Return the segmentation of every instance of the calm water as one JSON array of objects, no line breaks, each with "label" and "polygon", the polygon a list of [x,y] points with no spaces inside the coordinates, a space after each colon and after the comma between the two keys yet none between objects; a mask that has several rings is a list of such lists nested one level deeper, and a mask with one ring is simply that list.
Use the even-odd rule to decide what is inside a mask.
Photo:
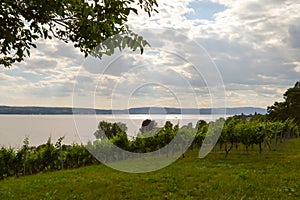
[{"label": "calm water", "polygon": [[162,115],[114,115],[98,115],[94,116],[90,115],[77,115],[73,117],[72,115],[0,115],[0,146],[5,146],[20,147],[22,144],[25,137],[29,135],[30,145],[38,145],[46,142],[50,136],[54,144],[59,137],[65,136],[64,143],[66,144],[86,142],[93,139],[93,134],[97,129],[98,122],[104,120],[110,122],[122,122],[127,124],[128,129],[127,131],[128,135],[133,136],[137,134],[143,120],[148,119],[154,120],[161,126],[168,120],[175,124],[179,123],[181,126],[192,122],[194,127],[198,120],[212,121],[223,116],[217,115]]}]

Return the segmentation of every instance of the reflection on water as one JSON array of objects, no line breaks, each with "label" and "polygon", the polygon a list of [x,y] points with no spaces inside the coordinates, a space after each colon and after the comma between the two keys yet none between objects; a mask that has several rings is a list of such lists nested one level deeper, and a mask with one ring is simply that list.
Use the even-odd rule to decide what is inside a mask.
[{"label": "reflection on water", "polygon": [[[75,121],[74,120],[72,115],[0,115],[0,146],[4,145],[5,146],[20,147],[22,144],[25,137],[29,135],[30,145],[38,145],[46,142],[50,136],[54,144],[59,137],[65,136],[64,143],[66,144],[86,142],[88,140],[93,139],[93,134],[97,128],[97,123],[102,120],[110,122],[121,122],[126,124],[128,128],[127,132],[129,136],[135,136],[138,132],[143,120],[148,119],[155,120],[159,126],[164,126],[165,121],[169,120],[174,124],[178,124],[181,126],[192,122],[194,126],[198,120],[212,121],[223,116],[217,115],[150,115],[98,115],[94,116],[90,115],[85,115],[75,116]],[[74,125],[76,120],[77,126]]]}]

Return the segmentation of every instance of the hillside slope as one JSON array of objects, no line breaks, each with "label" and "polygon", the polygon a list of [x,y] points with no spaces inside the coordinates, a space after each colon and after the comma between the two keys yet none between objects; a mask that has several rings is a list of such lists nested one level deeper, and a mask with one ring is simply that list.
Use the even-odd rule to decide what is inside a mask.
[{"label": "hillside slope", "polygon": [[161,170],[145,174],[129,174],[116,171],[109,168],[103,165],[98,165],[72,170],[53,172],[25,177],[8,179],[0,181],[0,199],[300,199],[300,175],[299,171],[300,161],[300,139],[294,139],[280,145],[278,150],[266,153],[264,158],[254,150],[247,154],[242,150],[234,151],[226,160],[224,157],[224,152],[212,152],[209,156],[204,159],[197,158],[197,151],[189,151],[184,159],[183,157],[168,167]]}]

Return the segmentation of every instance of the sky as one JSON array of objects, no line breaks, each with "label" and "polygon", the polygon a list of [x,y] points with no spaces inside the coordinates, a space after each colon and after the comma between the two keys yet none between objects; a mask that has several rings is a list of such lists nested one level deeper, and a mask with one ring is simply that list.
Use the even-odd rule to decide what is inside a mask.
[{"label": "sky", "polygon": [[282,101],[283,93],[300,79],[300,2],[292,0],[158,0],[158,12],[149,18],[147,14],[131,15],[128,24],[131,29],[143,36],[152,46],[146,48],[143,56],[138,52],[125,51],[117,53],[110,57],[104,56],[102,60],[91,57],[84,58],[83,54],[71,44],[66,44],[57,40],[37,40],[37,49],[32,49],[30,58],[9,68],[0,68],[0,105],[21,106],[43,106],[92,107],[105,109],[149,106],[182,107],[192,108],[203,107],[239,107],[246,106],[266,108],[276,101]]}]

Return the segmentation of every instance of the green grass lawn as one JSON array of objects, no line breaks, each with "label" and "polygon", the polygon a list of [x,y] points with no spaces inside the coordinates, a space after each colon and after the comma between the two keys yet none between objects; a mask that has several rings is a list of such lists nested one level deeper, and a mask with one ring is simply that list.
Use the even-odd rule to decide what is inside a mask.
[{"label": "green grass lawn", "polygon": [[205,159],[198,159],[198,151],[187,151],[185,158],[181,158],[171,165],[158,171],[144,174],[132,174],[120,172],[109,168],[103,165],[91,166],[73,170],[58,171],[18,178],[12,178],[0,181],[0,199],[116,199],[300,199],[300,139],[294,139],[279,145],[276,151],[267,151],[263,159],[257,150],[247,153],[242,150],[231,152],[226,159],[224,152],[218,151],[210,153]]}]

